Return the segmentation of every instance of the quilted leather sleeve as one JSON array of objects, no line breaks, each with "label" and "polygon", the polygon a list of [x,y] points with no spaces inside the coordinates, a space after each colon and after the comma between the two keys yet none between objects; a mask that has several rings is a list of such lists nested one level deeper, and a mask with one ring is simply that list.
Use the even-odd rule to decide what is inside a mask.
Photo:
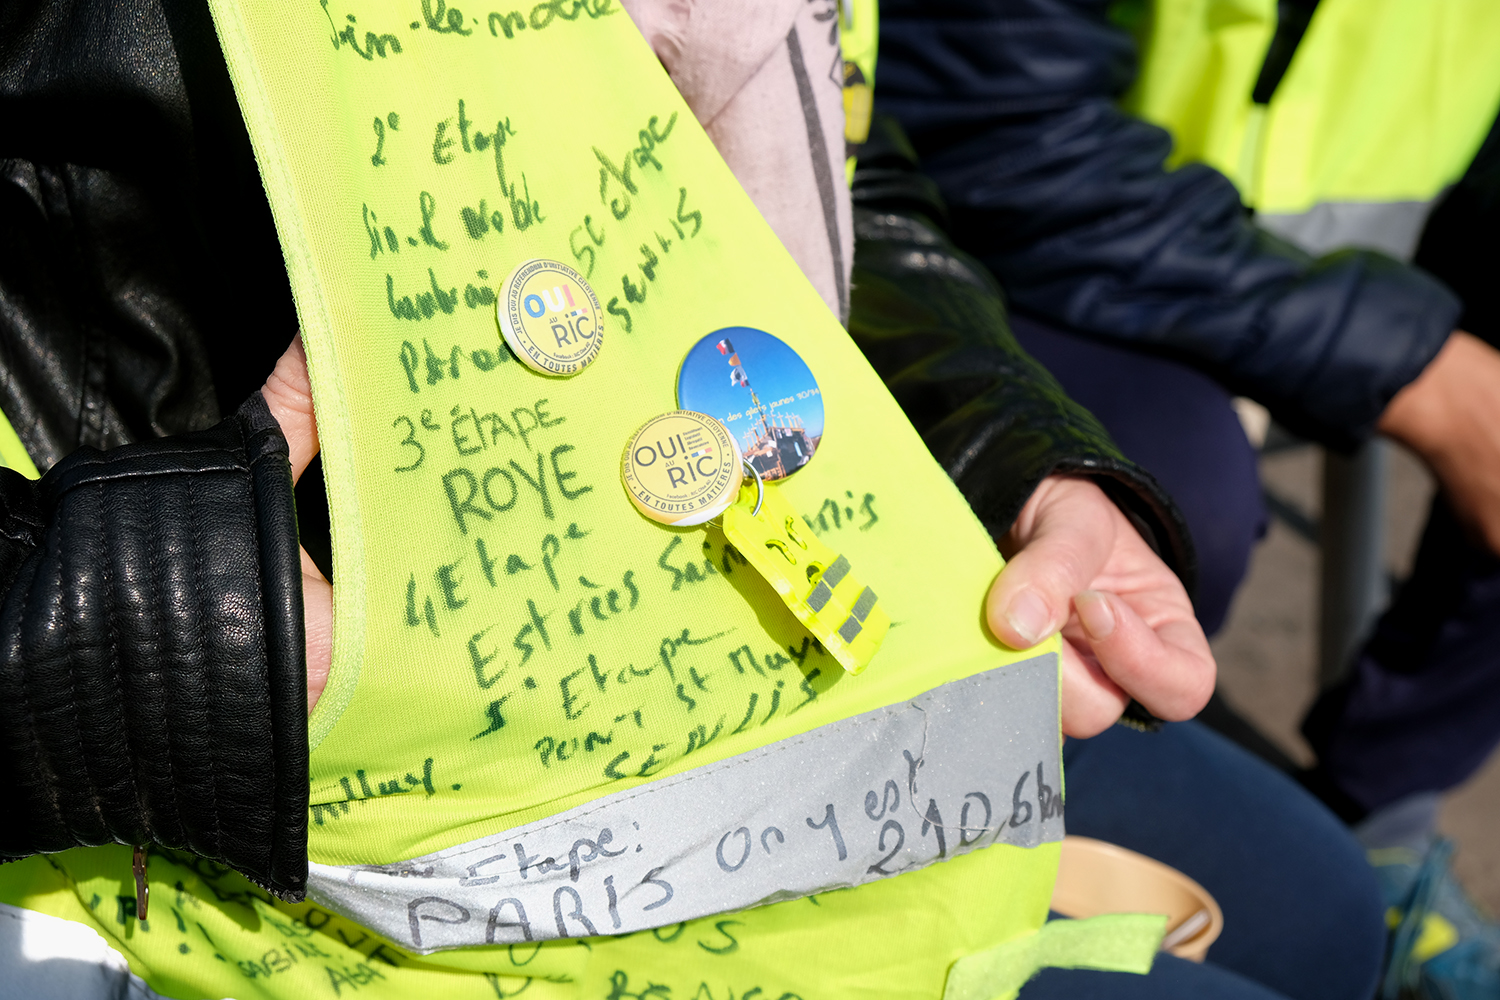
[{"label": "quilted leather sleeve", "polygon": [[306,879],[308,768],[305,649],[297,534],[287,443],[258,392],[233,416],[206,431],[100,451],[80,448],[34,484],[6,470],[0,476],[0,724],[0,769],[12,803],[0,825],[0,859],[113,842],[184,849],[229,866],[284,899],[301,899]]}]

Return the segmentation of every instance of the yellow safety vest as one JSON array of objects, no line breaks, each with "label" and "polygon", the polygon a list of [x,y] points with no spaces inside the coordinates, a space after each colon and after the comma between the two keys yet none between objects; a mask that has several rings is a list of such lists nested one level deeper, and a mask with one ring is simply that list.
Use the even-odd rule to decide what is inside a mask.
[{"label": "yellow safety vest", "polygon": [[843,102],[845,117],[846,163],[846,182],[852,184],[858,147],[867,141],[873,112],[873,97],[878,46],[878,5],[876,0],[841,0],[839,5],[840,19],[840,43],[843,59]]},{"label": "yellow safety vest", "polygon": [[[309,902],[280,904],[233,874],[180,853],[152,851],[150,921],[138,921],[120,883],[126,848],[81,849],[0,869],[0,899],[94,926],[155,989],[171,997],[411,997],[806,998],[846,995],[984,1000],[1011,995],[1042,964],[1145,970],[1160,938],[1162,918],[1044,925],[1063,827],[1056,640],[1025,655],[999,647],[981,626],[982,596],[1002,564],[991,541],[854,346],[743,193],[625,13],[609,0],[547,0],[525,10],[488,11],[433,1],[215,3],[213,13],[283,243],[308,353],[333,518],[335,603],[333,674],[312,718]],[[840,555],[821,580],[856,573],[895,623],[873,665],[853,677],[819,646],[717,528],[669,529],[635,513],[619,480],[621,451],[636,426],[675,406],[675,371],[690,345],[732,324],[762,328],[791,343],[819,379],[827,425],[813,463],[774,489],[803,516],[795,525]],[[507,273],[533,257],[567,261],[586,277],[604,306],[603,351],[576,376],[552,379],[525,368],[501,344],[494,306]]]},{"label": "yellow safety vest", "polygon": [[1173,132],[1172,163],[1205,162],[1232,178],[1262,226],[1317,254],[1348,245],[1379,249],[1405,260],[1411,256],[1436,198],[1464,172],[1500,110],[1500,5],[1484,0],[1320,0],[1285,74],[1266,105],[1251,99],[1278,21],[1276,0],[1129,0],[1115,8],[1115,17],[1135,29],[1143,48],[1143,69],[1124,106]]},{"label": "yellow safety vest", "polygon": [[31,479],[39,479],[39,472],[21,440],[6,415],[0,412],[0,466],[11,469]]}]

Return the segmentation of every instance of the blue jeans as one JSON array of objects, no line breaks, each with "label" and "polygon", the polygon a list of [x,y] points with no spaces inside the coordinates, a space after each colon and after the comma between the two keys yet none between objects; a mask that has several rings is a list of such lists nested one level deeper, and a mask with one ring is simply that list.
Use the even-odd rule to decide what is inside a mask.
[{"label": "blue jeans", "polygon": [[1374,994],[1385,941],[1384,908],[1374,875],[1361,848],[1341,822],[1296,783],[1198,723],[1178,723],[1151,734],[1116,726],[1089,741],[1069,740],[1065,748],[1067,832],[1108,841],[1160,860],[1198,881],[1217,899],[1224,913],[1225,927],[1203,966],[1161,955],[1147,977],[1077,970],[1045,970],[1021,991],[1020,1000],[1120,1000],[1137,997],[1159,1000],[1368,1000]]}]

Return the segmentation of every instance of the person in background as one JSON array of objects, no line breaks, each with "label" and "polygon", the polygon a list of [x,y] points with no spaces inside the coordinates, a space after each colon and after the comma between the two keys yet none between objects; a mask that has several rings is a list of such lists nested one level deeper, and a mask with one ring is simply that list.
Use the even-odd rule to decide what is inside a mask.
[{"label": "person in background", "polygon": [[[1004,286],[1018,338],[1182,504],[1201,558],[1197,613],[1210,635],[1221,625],[1265,519],[1253,452],[1230,406],[1231,393],[1251,396],[1291,431],[1343,452],[1380,433],[1413,448],[1441,484],[1412,574],[1341,682],[1321,695],[1303,726],[1319,761],[1302,779],[1361,833],[1397,918],[1387,988],[1500,990],[1500,932],[1476,913],[1447,872],[1448,847],[1434,835],[1438,795],[1472,775],[1500,740],[1500,344],[1494,276],[1500,215],[1500,74],[1491,55],[1500,43],[1500,21],[1492,5],[1297,3],[1235,5],[1168,0],[1112,5],[1096,0],[891,0],[883,5],[877,107],[899,120],[952,213],[954,242],[980,259]],[[1172,135],[1122,110],[1122,100],[1171,125]],[[1149,39],[1143,67],[1127,23]]]},{"label": "person in background", "polygon": [[[1197,721],[1158,726],[1135,711],[1091,740],[1070,739],[1065,746],[1068,831],[1134,849],[1183,871],[1208,889],[1225,912],[1225,929],[1202,966],[1163,955],[1144,979],[1088,970],[1045,970],[1021,991],[1022,1000],[1097,998],[1370,997],[1377,985],[1384,930],[1376,884],[1355,843],[1332,814],[1296,783]],[[946,209],[895,122],[877,116],[853,177],[856,237],[850,333],[983,520],[1004,524],[993,516],[1010,483],[1028,480],[1062,438],[1072,438],[1071,455],[1033,496],[1056,486],[1080,487],[1085,476],[1115,499],[1132,526],[1151,523],[1113,478],[1121,457],[1114,444],[1013,337],[999,287],[978,261],[955,247],[945,231]],[[1096,571],[1098,552],[1076,544],[1082,537],[1045,536],[1070,521],[1075,529],[1096,522],[1086,507],[1060,506],[1033,520],[1030,501],[999,541],[1010,560],[989,600],[991,627],[1009,644],[1024,646],[1060,623],[1067,638],[1097,636],[1089,595],[1077,588]],[[1044,624],[1030,625],[1013,611],[1031,591]],[[1068,418],[1044,435],[1031,421],[1045,413]],[[1004,442],[1024,425],[1030,442],[1019,450]],[[1091,456],[1074,451],[1084,440],[1102,443]],[[1016,378],[1024,374],[1026,384],[1052,389],[1021,393]]]}]

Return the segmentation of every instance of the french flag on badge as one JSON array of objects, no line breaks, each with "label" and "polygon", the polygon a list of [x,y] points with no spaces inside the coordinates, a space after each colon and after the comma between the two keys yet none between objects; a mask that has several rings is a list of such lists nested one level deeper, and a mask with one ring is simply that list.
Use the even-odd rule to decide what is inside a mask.
[{"label": "french flag on badge", "polygon": [[733,346],[729,339],[726,338],[718,342],[716,346],[721,355],[728,355],[734,352]]},{"label": "french flag on badge", "polygon": [[731,386],[737,386],[750,387],[747,375],[742,367],[736,366],[731,371]]}]

